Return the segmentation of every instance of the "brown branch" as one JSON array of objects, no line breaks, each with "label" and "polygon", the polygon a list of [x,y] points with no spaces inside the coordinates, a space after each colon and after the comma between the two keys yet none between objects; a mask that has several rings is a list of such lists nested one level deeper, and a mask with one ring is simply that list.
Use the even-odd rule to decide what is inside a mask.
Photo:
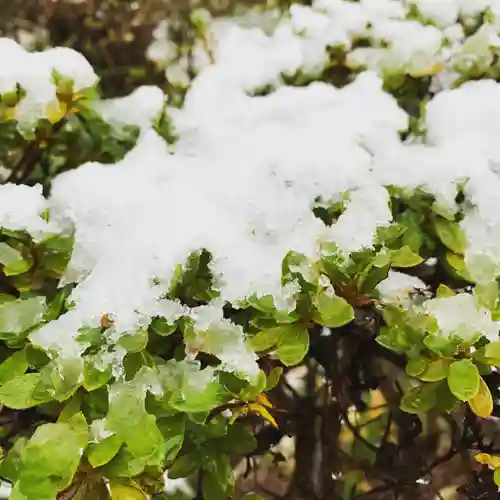
[{"label": "brown branch", "polygon": [[[38,137],[27,144],[21,157],[11,171],[10,175],[3,182],[4,184],[10,182],[18,184],[25,182],[27,180],[41,158],[43,151],[40,145],[42,139]],[[63,118],[52,126],[49,136],[52,136],[56,133],[63,127],[67,120],[66,118]],[[43,138],[46,140],[49,138]]]}]

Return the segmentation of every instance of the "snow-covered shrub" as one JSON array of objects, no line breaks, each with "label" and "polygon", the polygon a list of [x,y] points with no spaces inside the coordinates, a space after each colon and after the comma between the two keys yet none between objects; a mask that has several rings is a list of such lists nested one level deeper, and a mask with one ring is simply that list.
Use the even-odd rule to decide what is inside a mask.
[{"label": "snow-covered shrub", "polygon": [[[122,99],[100,100],[97,75],[81,55],[64,47],[29,53],[9,39],[0,39],[1,145],[0,228],[1,447],[0,476],[12,484],[12,500],[165,498],[177,480],[198,475],[198,500],[234,498],[234,464],[258,450],[257,429],[284,426],[296,415],[307,415],[300,405],[322,400],[330,415],[326,433],[351,460],[359,460],[354,446],[343,449],[340,439],[346,428],[366,448],[360,462],[376,463],[380,472],[388,445],[419,449],[415,440],[435,413],[452,427],[450,443],[441,444],[432,463],[418,459],[410,472],[393,456],[390,477],[366,475],[351,487],[343,466],[322,456],[319,467],[329,472],[319,485],[306,492],[302,476],[291,482],[290,498],[333,498],[343,489],[345,499],[372,488],[416,493],[433,482],[433,465],[473,451],[478,461],[497,470],[498,461],[478,430],[498,412],[500,351],[500,240],[499,179],[500,86],[497,82],[500,21],[499,2],[363,0],[318,0],[310,7],[295,5],[263,30],[257,21],[226,20],[215,30],[207,22],[198,50],[208,54],[193,80],[190,76],[181,107],[172,107],[160,88],[144,86]],[[374,399],[382,399],[385,410],[377,414],[378,426],[362,436],[349,419],[364,418]],[[307,382],[294,388],[283,373],[306,359]],[[272,407],[275,393],[296,398],[294,412]],[[312,412],[312,425],[296,429],[295,453],[300,454],[303,431],[314,433],[318,411]],[[417,430],[408,443],[403,432],[407,422]],[[197,490],[181,482],[183,494]]]}]

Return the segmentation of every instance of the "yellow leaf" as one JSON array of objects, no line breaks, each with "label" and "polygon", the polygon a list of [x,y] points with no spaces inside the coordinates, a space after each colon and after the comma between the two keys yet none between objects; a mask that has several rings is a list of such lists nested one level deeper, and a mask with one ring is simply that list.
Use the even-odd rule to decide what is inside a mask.
[{"label": "yellow leaf", "polygon": [[258,414],[264,419],[272,425],[277,428],[278,428],[278,424],[274,418],[265,407],[260,404],[253,403],[249,403],[251,404],[248,404],[248,409],[253,412]]},{"label": "yellow leaf", "polygon": [[45,110],[47,117],[51,124],[54,124],[60,121],[64,117],[67,112],[67,106],[65,103],[58,100],[54,100],[49,103]]},{"label": "yellow leaf", "polygon": [[147,500],[147,495],[140,489],[129,484],[117,483],[111,483],[110,486],[111,496],[112,500]]},{"label": "yellow leaf", "polygon": [[268,395],[262,394],[258,396],[257,395],[256,402],[265,407],[268,408],[272,409],[273,407],[267,396]]},{"label": "yellow leaf", "polygon": [[486,453],[480,453],[474,457],[477,462],[483,465],[488,465],[490,468],[495,469],[500,468],[500,457],[490,455]]},{"label": "yellow leaf", "polygon": [[471,409],[476,415],[482,418],[486,418],[490,416],[493,410],[493,402],[491,393],[487,385],[481,376],[480,381],[479,389],[476,395],[470,400],[468,402]]},{"label": "yellow leaf", "polygon": [[444,69],[444,65],[441,63],[437,63],[432,66],[424,69],[416,70],[410,72],[410,76],[411,76],[415,78],[429,76],[433,76]]}]

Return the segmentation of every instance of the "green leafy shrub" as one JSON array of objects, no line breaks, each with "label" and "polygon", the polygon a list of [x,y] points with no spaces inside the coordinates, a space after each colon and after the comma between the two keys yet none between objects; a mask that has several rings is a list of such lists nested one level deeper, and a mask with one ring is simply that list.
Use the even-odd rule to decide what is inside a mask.
[{"label": "green leafy shrub", "polygon": [[82,55],[65,47],[30,53],[8,39],[0,39],[0,154],[3,184],[0,188],[0,447],[0,475],[10,486],[11,500],[193,498],[198,500],[255,499],[272,494],[257,480],[244,489],[246,472],[272,468],[269,458],[283,461],[287,436],[294,444],[294,470],[287,485],[287,498],[359,498],[389,494],[402,498],[440,498],[448,487],[473,499],[495,494],[500,480],[497,444],[500,350],[500,228],[498,160],[499,106],[497,13],[493,8],[480,15],[451,3],[444,10],[419,1],[409,8],[396,1],[373,3],[340,1],[293,6],[276,19],[269,35],[236,17],[228,29],[204,19],[197,50],[209,55],[175,91],[175,107],[160,88],[145,85],[124,98],[103,101],[98,94],[98,77]]}]

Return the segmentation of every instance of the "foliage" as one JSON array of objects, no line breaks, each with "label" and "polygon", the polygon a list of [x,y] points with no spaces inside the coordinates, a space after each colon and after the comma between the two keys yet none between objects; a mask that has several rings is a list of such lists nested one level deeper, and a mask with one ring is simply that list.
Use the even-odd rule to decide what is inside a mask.
[{"label": "foliage", "polygon": [[[126,500],[196,496],[196,500],[221,500],[239,497],[256,500],[270,492],[256,480],[243,497],[241,464],[258,473],[272,456],[279,463],[285,436],[294,437],[295,463],[286,498],[382,498],[389,493],[406,498],[433,498],[449,485],[472,499],[494,494],[500,479],[497,443],[500,352],[500,276],[498,244],[480,199],[497,180],[491,152],[481,176],[465,166],[448,185],[440,169],[434,179],[408,183],[399,175],[377,178],[376,189],[364,178],[353,181],[339,168],[340,191],[325,201],[320,195],[306,205],[320,228],[315,255],[287,247],[279,270],[279,289],[254,290],[232,301],[226,299],[230,277],[215,273],[230,261],[209,248],[186,246],[171,270],[147,265],[147,259],[164,264],[158,254],[169,250],[147,243],[161,240],[161,234],[145,233],[132,254],[125,253],[127,232],[120,232],[120,245],[105,247],[90,230],[104,204],[84,214],[62,210],[64,195],[51,196],[54,185],[65,186],[66,173],[99,171],[118,181],[113,172],[130,167],[128,160],[140,151],[139,160],[152,163],[158,139],[163,139],[161,162],[176,161],[176,109],[166,105],[167,97],[148,87],[138,100],[107,101],[100,98],[93,72],[71,52],[67,59],[50,60],[30,82],[14,65],[4,70],[7,89],[0,99],[0,160],[4,179],[0,192],[0,308],[0,476],[11,485],[12,500]],[[377,73],[383,85],[380,118],[392,108],[400,135],[377,136],[418,158],[419,146],[439,158],[431,166],[438,169],[456,143],[439,148],[439,137],[427,131],[426,104],[434,95],[429,81],[443,70],[459,91],[471,80],[498,77],[498,46],[481,38],[494,24],[457,18],[468,32],[446,60],[447,33],[438,49],[427,54],[420,46],[406,59],[396,52],[401,41],[382,42],[369,23],[345,45],[321,38],[322,67],[281,63],[281,49],[276,51],[277,71],[268,81],[249,72],[240,95],[264,103],[285,81],[290,88],[331,89],[308,84],[317,80],[348,90]],[[93,257],[95,248],[115,251],[111,258],[124,263],[114,289],[102,282],[92,289],[93,266],[106,275]],[[199,70],[193,90],[213,68],[225,77],[228,63],[213,61],[206,72],[199,66],[179,88],[167,87],[176,108]],[[439,20],[415,8],[403,12],[408,26],[441,30]],[[206,36],[214,26],[193,15],[194,41],[213,57]],[[305,40],[315,24],[301,26],[299,5],[279,22],[293,21],[293,40]],[[188,146],[213,108],[204,108],[183,131],[189,138],[178,149]],[[39,96],[36,121],[22,112],[43,79],[51,92]],[[130,304],[127,299],[143,281],[135,280],[134,268],[157,271]],[[360,162],[381,161],[375,140],[363,146]],[[125,297],[121,311],[107,310],[111,291]],[[260,272],[249,253],[241,252],[244,265],[235,271]],[[261,239],[279,240],[281,234],[270,223]],[[142,210],[133,191],[129,193],[131,212]],[[120,187],[96,186],[102,199]],[[183,237],[180,231],[168,234],[170,247]],[[305,369],[300,385],[292,380],[297,367]],[[399,126],[401,113],[412,118],[404,131]],[[361,238],[376,215],[368,243]],[[210,221],[209,207],[195,218]],[[264,65],[258,42],[255,59]],[[371,128],[385,127],[384,120],[372,122]],[[179,492],[168,486],[181,479]],[[455,466],[454,457],[462,456],[464,464]],[[311,8],[306,15],[327,15]],[[348,10],[358,2],[340,2]],[[479,140],[481,152],[491,146]]]}]

